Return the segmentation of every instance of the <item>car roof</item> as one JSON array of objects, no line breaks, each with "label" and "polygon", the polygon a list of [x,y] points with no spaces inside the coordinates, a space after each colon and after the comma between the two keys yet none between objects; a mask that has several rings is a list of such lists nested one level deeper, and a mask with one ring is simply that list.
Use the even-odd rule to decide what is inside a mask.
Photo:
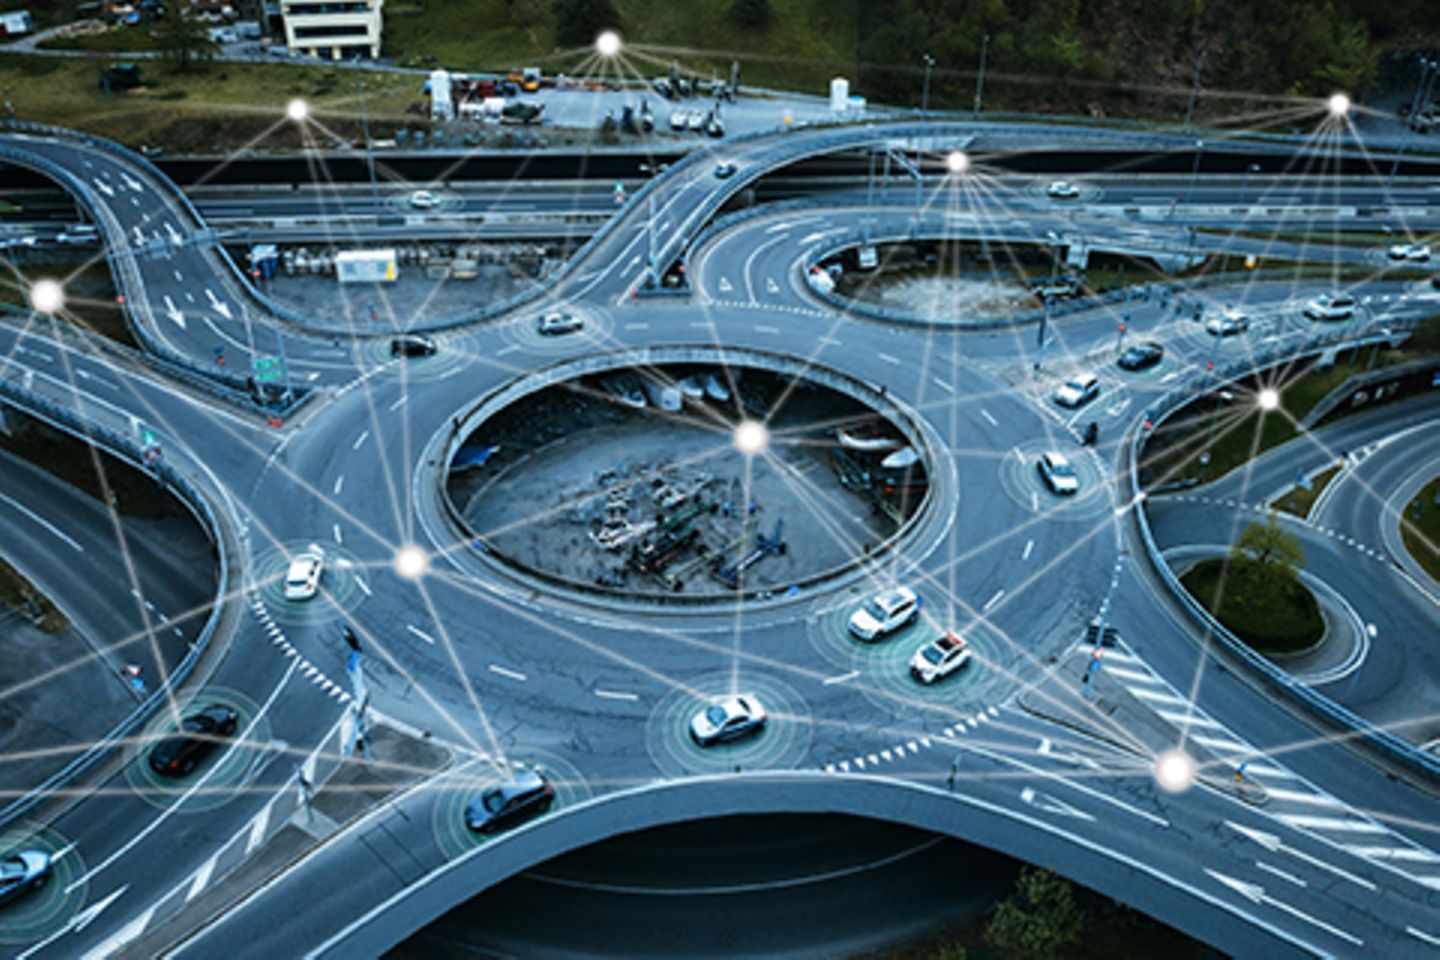
[{"label": "car roof", "polygon": [[1042,455],[1048,462],[1054,465],[1066,465],[1070,462],[1064,454],[1058,451],[1047,451]]},{"label": "car roof", "polygon": [[964,648],[966,645],[964,639],[960,636],[952,632],[947,632],[934,641],[936,647],[946,651],[957,648]]},{"label": "car roof", "polygon": [[876,601],[883,606],[892,607],[913,601],[915,597],[914,593],[909,588],[901,586],[893,588],[882,593],[876,597]]}]

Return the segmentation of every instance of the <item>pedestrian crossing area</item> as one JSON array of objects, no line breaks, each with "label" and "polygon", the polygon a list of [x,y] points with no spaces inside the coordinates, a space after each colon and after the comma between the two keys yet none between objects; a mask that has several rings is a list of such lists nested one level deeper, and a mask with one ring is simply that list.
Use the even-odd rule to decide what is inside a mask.
[{"label": "pedestrian crossing area", "polygon": [[1189,707],[1187,699],[1150,669],[1141,658],[1119,647],[1105,650],[1102,662],[1104,672],[1167,721],[1188,732],[1187,741],[1210,752],[1229,768],[1242,771],[1245,780],[1264,789],[1268,800],[1258,813],[1381,868],[1397,872],[1423,887],[1440,891],[1440,854],[1395,833],[1391,828],[1325,792],[1249,744],[1202,711]]}]

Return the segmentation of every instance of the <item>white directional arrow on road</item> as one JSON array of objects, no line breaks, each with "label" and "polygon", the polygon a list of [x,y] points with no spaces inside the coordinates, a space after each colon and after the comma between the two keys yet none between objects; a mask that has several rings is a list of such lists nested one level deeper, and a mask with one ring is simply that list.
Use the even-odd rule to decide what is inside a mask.
[{"label": "white directional arrow on road", "polygon": [[767,278],[766,285],[767,283],[767,289],[769,293],[774,294],[779,292],[779,286],[773,278]]},{"label": "white directional arrow on road", "polygon": [[180,233],[167,220],[163,225],[170,239],[171,243],[177,246],[181,244],[183,239]]},{"label": "white directional arrow on road", "polygon": [[108,197],[114,198],[115,194],[114,188],[97,177],[92,179],[98,189]]},{"label": "white directional arrow on road", "polygon": [[181,329],[185,329],[186,323],[183,314],[175,305],[167,294],[164,298],[164,302],[167,314],[172,321],[178,325]]},{"label": "white directional arrow on road", "polygon": [[16,960],[25,960],[42,950],[66,933],[73,931],[77,933],[85,929],[109,906],[128,890],[128,884],[122,886],[106,897],[72,916],[65,925],[44,939],[32,944],[30,948],[16,955]]},{"label": "white directional arrow on road", "polygon": [[1022,801],[1038,809],[1063,816],[1067,816],[1089,821],[1094,821],[1095,817],[1047,794],[1039,793],[1032,788],[1026,787],[1020,794]]},{"label": "white directional arrow on road", "polygon": [[1378,889],[1374,883],[1287,845],[1277,836],[1254,828],[1248,827],[1226,820],[1226,825],[1271,852],[1283,852],[1301,861],[1372,891]]},{"label": "white directional arrow on road", "polygon": [[718,287],[721,292],[728,292],[732,290],[732,285],[727,279],[723,277],[719,279]]},{"label": "white directional arrow on road", "polygon": [[132,229],[135,237],[136,246],[142,246],[145,242],[144,234],[139,225],[135,225]]},{"label": "white directional arrow on road", "polygon": [[227,320],[232,318],[232,314],[229,306],[219,300],[212,290],[207,288],[205,292],[210,302],[212,308],[226,318]]},{"label": "white directional arrow on road", "polygon": [[121,176],[125,186],[134,191],[138,192],[142,192],[144,188],[142,184],[131,177],[127,174],[122,173]]},{"label": "white directional arrow on road", "polygon": [[1254,903],[1266,905],[1283,912],[1341,939],[1359,946],[1363,945],[1363,940],[1341,929],[1307,914],[1292,906],[1269,895],[1262,886],[1245,882],[1206,868],[1205,872],[1219,882],[1245,897]]}]

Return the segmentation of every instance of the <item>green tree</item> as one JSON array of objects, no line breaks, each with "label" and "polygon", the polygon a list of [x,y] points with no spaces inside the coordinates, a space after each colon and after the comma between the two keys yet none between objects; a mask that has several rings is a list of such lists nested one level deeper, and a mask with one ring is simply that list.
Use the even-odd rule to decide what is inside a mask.
[{"label": "green tree", "polygon": [[554,7],[557,43],[563,47],[587,47],[593,44],[599,34],[608,29],[620,29],[620,18],[611,0],[557,0]]},{"label": "green tree", "polygon": [[159,22],[155,34],[158,49],[163,59],[171,63],[174,70],[184,72],[197,63],[207,62],[213,58],[217,50],[217,45],[211,38],[207,26],[177,5],[173,5],[167,15]]},{"label": "green tree", "polygon": [[1276,576],[1283,580],[1294,580],[1304,563],[1304,552],[1299,538],[1285,530],[1280,524],[1277,513],[1271,509],[1265,522],[1252,522],[1246,526],[1230,549],[1230,562],[1238,566],[1252,563],[1266,573]]},{"label": "green tree", "polygon": [[769,25],[773,13],[771,0],[733,0],[731,7],[731,12],[737,23],[748,30],[762,30]]},{"label": "green tree", "polygon": [[1026,867],[1021,869],[1013,893],[998,905],[985,932],[985,944],[1006,960],[1052,960],[1067,955],[1080,940],[1083,919],[1069,882],[1049,870]]}]

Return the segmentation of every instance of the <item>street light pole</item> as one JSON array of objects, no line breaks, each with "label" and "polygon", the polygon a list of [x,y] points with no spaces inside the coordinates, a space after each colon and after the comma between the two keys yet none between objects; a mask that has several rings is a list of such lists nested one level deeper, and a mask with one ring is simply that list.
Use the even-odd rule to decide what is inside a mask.
[{"label": "street light pole", "polygon": [[923,55],[924,71],[924,77],[922,95],[921,112],[922,118],[928,118],[928,105],[930,82],[930,74],[931,70],[935,64],[934,58],[927,53]]},{"label": "street light pole", "polygon": [[977,119],[981,110],[984,80],[990,36],[985,34],[982,41],[982,47],[972,110],[972,119]]},{"label": "street light pole", "polygon": [[1189,206],[1192,201],[1198,177],[1198,173],[1203,155],[1204,141],[1198,138],[1195,142],[1195,157],[1193,162],[1191,175],[1185,198],[1185,205]]},{"label": "street light pole", "polygon": [[1183,129],[1187,131],[1190,129],[1194,109],[1196,105],[1204,63],[1208,53],[1208,49],[1203,49],[1197,59],[1191,91],[1183,125]]}]

